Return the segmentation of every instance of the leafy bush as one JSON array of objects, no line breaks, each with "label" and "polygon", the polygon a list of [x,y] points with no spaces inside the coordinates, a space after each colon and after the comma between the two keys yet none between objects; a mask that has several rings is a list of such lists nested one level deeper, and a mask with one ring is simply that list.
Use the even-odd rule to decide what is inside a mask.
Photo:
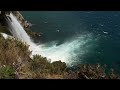
[{"label": "leafy bush", "polygon": [[13,68],[9,66],[4,66],[0,68],[0,79],[14,79],[15,77],[15,72],[14,68]]},{"label": "leafy bush", "polygon": [[52,66],[52,70],[51,71],[52,73],[61,74],[64,72],[65,72],[66,68],[67,68],[66,63],[60,61],[56,61],[51,64]]},{"label": "leafy bush", "polygon": [[50,63],[48,62],[47,58],[43,57],[40,55],[35,55],[31,61],[30,60],[31,65],[31,69],[34,71],[40,70],[38,71],[42,73],[43,72],[49,72],[49,70],[51,67]]}]

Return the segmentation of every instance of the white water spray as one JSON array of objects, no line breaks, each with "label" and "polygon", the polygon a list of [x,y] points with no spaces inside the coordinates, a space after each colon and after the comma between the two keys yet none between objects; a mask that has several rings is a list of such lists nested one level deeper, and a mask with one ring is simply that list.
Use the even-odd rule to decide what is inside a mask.
[{"label": "white water spray", "polygon": [[[62,60],[61,61],[68,63],[66,64],[72,64],[72,63],[77,61],[78,60],[80,59],[77,57],[79,54],[79,57],[83,55],[88,52],[89,48],[90,48],[88,44],[87,46],[87,43],[92,41],[91,36],[92,35],[80,35],[82,36],[78,36],[71,38],[71,39],[70,41],[66,41],[66,42],[62,44],[57,46],[57,43],[55,42],[51,43],[53,44],[47,47],[46,45],[42,44],[43,45],[39,45],[33,50],[32,54],[33,52],[34,55],[39,53],[43,56],[49,58],[47,59],[51,59],[52,63],[54,61]],[[86,50],[82,50],[85,48],[86,48]],[[87,38],[89,39],[86,39]]]},{"label": "white water spray", "polygon": [[[85,49],[87,43],[93,40],[91,39],[92,35],[90,34],[83,35],[77,36],[73,38],[71,38],[71,41],[67,41],[64,43],[60,45],[56,46],[56,43],[52,43],[54,44],[48,47],[46,45],[42,44],[38,45],[33,42],[32,41],[28,35],[25,31],[21,24],[20,24],[15,16],[11,13],[8,18],[8,16],[7,15],[7,20],[9,28],[14,37],[19,39],[25,42],[29,45],[30,45],[30,50],[32,51],[32,55],[39,54],[37,55],[42,55],[44,57],[48,57],[46,58],[51,59],[51,62],[55,61],[59,61],[60,60],[67,63],[68,64],[72,64],[70,63],[75,62],[75,58],[76,60],[78,53],[80,57],[81,56],[87,52],[85,51],[88,51],[88,48],[86,48],[87,50],[83,50],[84,47]],[[75,51],[78,50],[77,52]]]}]

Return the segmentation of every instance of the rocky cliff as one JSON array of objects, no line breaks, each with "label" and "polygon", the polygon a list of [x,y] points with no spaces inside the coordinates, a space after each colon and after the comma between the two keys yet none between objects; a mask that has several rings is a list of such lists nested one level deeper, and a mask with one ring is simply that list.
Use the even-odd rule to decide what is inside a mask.
[{"label": "rocky cliff", "polygon": [[17,18],[21,25],[23,26],[27,33],[33,37],[38,37],[42,35],[39,33],[34,32],[29,29],[32,24],[30,23],[26,20],[24,18],[20,12],[18,11],[0,11],[0,16],[3,20],[3,16],[7,14],[13,13]]},{"label": "rocky cliff", "polygon": [[19,11],[0,11],[0,15],[3,16],[7,14],[13,13],[17,18],[18,20],[24,28],[29,28],[30,25],[29,24],[27,21],[27,19],[26,21],[22,15],[21,15]]},{"label": "rocky cliff", "polygon": [[17,18],[22,25],[25,29],[30,27],[30,23],[26,22],[28,21],[24,19],[24,18],[19,11],[12,11],[12,12]]}]

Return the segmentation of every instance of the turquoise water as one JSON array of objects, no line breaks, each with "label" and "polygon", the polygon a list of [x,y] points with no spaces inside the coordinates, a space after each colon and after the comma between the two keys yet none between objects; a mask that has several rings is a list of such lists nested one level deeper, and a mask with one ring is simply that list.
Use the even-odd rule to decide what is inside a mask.
[{"label": "turquoise water", "polygon": [[[78,48],[74,51],[78,53],[80,53],[76,56],[78,60],[73,64],[84,63],[88,63],[93,64],[98,63],[103,64],[107,64],[108,67],[113,67],[116,69],[120,68],[120,56],[119,58],[120,52],[120,12],[118,11],[23,11],[21,12],[25,18],[26,19],[34,25],[31,28],[32,31],[41,32],[43,33],[43,36],[38,39],[40,41],[39,42],[44,44],[49,42],[49,44],[45,44],[49,47],[51,42],[57,41],[57,44],[58,46],[65,43],[68,40],[72,42],[73,39],[72,38],[77,36],[81,37],[85,38],[80,40],[82,41],[77,43],[85,43],[80,48],[79,50]],[[67,48],[66,46],[65,49]]]}]

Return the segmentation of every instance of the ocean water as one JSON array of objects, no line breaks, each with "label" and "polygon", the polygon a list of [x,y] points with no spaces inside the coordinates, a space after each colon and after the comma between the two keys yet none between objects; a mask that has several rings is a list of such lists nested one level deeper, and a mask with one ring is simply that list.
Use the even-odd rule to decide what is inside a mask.
[{"label": "ocean water", "polygon": [[[73,64],[80,64],[78,63],[86,64],[84,63],[94,64],[98,63],[107,65],[107,67],[111,67],[114,68],[119,71],[120,67],[120,11],[21,11],[22,14],[26,20],[27,20],[34,25],[30,28],[33,31],[42,33],[42,35],[38,40],[37,42],[40,44],[43,44],[47,46],[45,47],[49,47],[50,54],[52,49],[53,52],[55,52],[61,55],[60,57],[64,57],[66,54],[66,53],[64,53],[60,54],[60,52],[62,52],[66,50],[70,52],[69,53],[73,52],[74,51],[74,54],[75,54],[72,60]],[[53,48],[53,44],[57,46],[59,46],[59,48],[53,50],[51,47]],[[76,41],[74,40],[79,40],[76,42],[71,44],[70,41],[71,42]],[[66,42],[69,42],[70,44],[67,46]],[[67,55],[72,55],[73,53],[72,54],[68,54],[68,52],[67,52]],[[73,49],[74,46],[74,50],[70,50],[67,49]],[[69,62],[69,61],[70,60],[66,61]]]}]

